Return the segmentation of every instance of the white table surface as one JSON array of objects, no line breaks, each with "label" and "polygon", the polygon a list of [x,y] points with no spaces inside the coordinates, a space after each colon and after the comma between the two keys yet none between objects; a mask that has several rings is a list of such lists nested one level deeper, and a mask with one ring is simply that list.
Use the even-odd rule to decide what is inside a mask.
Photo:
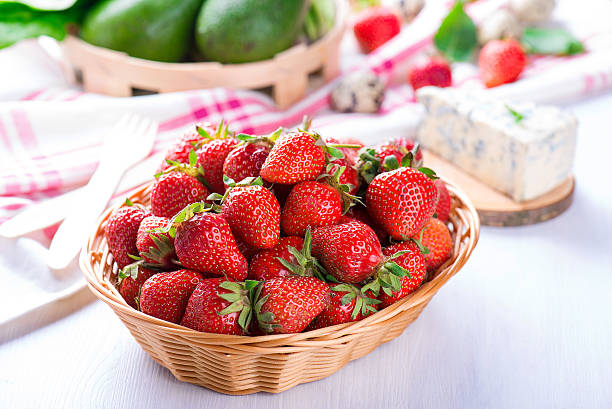
[{"label": "white table surface", "polygon": [[571,106],[580,119],[575,171],[577,182],[573,206],[559,218],[537,225],[515,228],[482,228],[481,240],[466,267],[443,287],[418,319],[401,336],[324,380],[298,386],[279,395],[261,394],[238,397],[227,396],[175,380],[168,370],[158,365],[143,352],[111,310],[85,290],[68,300],[62,301],[11,324],[0,327],[0,408],[180,408],[195,407],[218,408],[394,408],[612,408],[612,197],[610,175],[612,93]]}]

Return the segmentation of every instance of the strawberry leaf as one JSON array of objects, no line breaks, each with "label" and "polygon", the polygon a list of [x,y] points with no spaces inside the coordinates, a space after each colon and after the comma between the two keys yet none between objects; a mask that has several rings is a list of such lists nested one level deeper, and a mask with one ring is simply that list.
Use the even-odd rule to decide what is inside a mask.
[{"label": "strawberry leaf", "polygon": [[126,198],[125,203],[126,206],[133,206],[133,202],[128,198]]}]

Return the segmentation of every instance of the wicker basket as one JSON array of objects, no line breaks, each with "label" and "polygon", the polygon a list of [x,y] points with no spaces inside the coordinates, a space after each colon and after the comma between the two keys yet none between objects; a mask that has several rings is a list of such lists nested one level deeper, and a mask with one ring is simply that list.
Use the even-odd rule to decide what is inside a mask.
[{"label": "wicker basket", "polygon": [[[478,240],[480,223],[475,209],[465,194],[452,184],[447,184],[453,200],[450,221],[453,227],[454,247],[453,257],[444,264],[429,281],[411,295],[361,321],[295,334],[250,337],[202,333],[146,315],[128,306],[113,284],[117,267],[113,261],[104,236],[104,227],[112,209],[107,210],[81,252],[80,265],[90,288],[96,296],[109,305],[128,328],[141,347],[157,362],[171,371],[177,379],[203,386],[222,393],[238,395],[259,392],[278,393],[302,383],[318,380],[333,374],[351,361],[369,353],[378,346],[399,336],[410,323],[414,321],[434,295],[466,262]],[[146,185],[132,192],[130,199],[136,203],[148,204],[151,185]]]}]

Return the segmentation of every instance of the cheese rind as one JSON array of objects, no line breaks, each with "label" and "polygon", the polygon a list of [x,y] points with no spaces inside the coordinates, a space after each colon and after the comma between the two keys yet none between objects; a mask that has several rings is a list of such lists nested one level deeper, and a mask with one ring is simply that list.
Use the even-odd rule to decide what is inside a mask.
[{"label": "cheese rind", "polygon": [[[447,88],[425,87],[417,91],[417,98],[425,106],[425,117],[418,131],[418,141],[426,148],[438,154],[488,185],[503,192],[519,202],[533,199],[555,188],[570,175],[575,151],[577,120],[571,113],[552,106],[537,106],[532,103],[506,103],[488,98],[482,93],[467,93],[461,90]],[[522,119],[518,121],[509,108],[522,115]]]}]

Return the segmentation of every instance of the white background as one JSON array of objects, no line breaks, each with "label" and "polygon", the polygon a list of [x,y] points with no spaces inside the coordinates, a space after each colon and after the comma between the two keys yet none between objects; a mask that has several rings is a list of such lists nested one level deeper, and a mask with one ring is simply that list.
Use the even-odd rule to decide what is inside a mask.
[{"label": "white background", "polygon": [[546,223],[518,228],[482,228],[481,239],[467,265],[440,290],[418,320],[396,339],[324,380],[296,387],[279,395],[260,394],[241,397],[226,396],[175,380],[169,371],[153,362],[139,347],[115,315],[100,301],[87,304],[92,298],[86,291],[20,321],[20,325],[0,326],[0,408],[174,408],[178,407],[235,408],[295,408],[320,407],[384,408],[395,407],[440,408],[612,408],[612,272],[612,195],[610,173],[612,94],[573,105],[580,122],[575,171],[577,181],[574,203],[566,213]]}]

